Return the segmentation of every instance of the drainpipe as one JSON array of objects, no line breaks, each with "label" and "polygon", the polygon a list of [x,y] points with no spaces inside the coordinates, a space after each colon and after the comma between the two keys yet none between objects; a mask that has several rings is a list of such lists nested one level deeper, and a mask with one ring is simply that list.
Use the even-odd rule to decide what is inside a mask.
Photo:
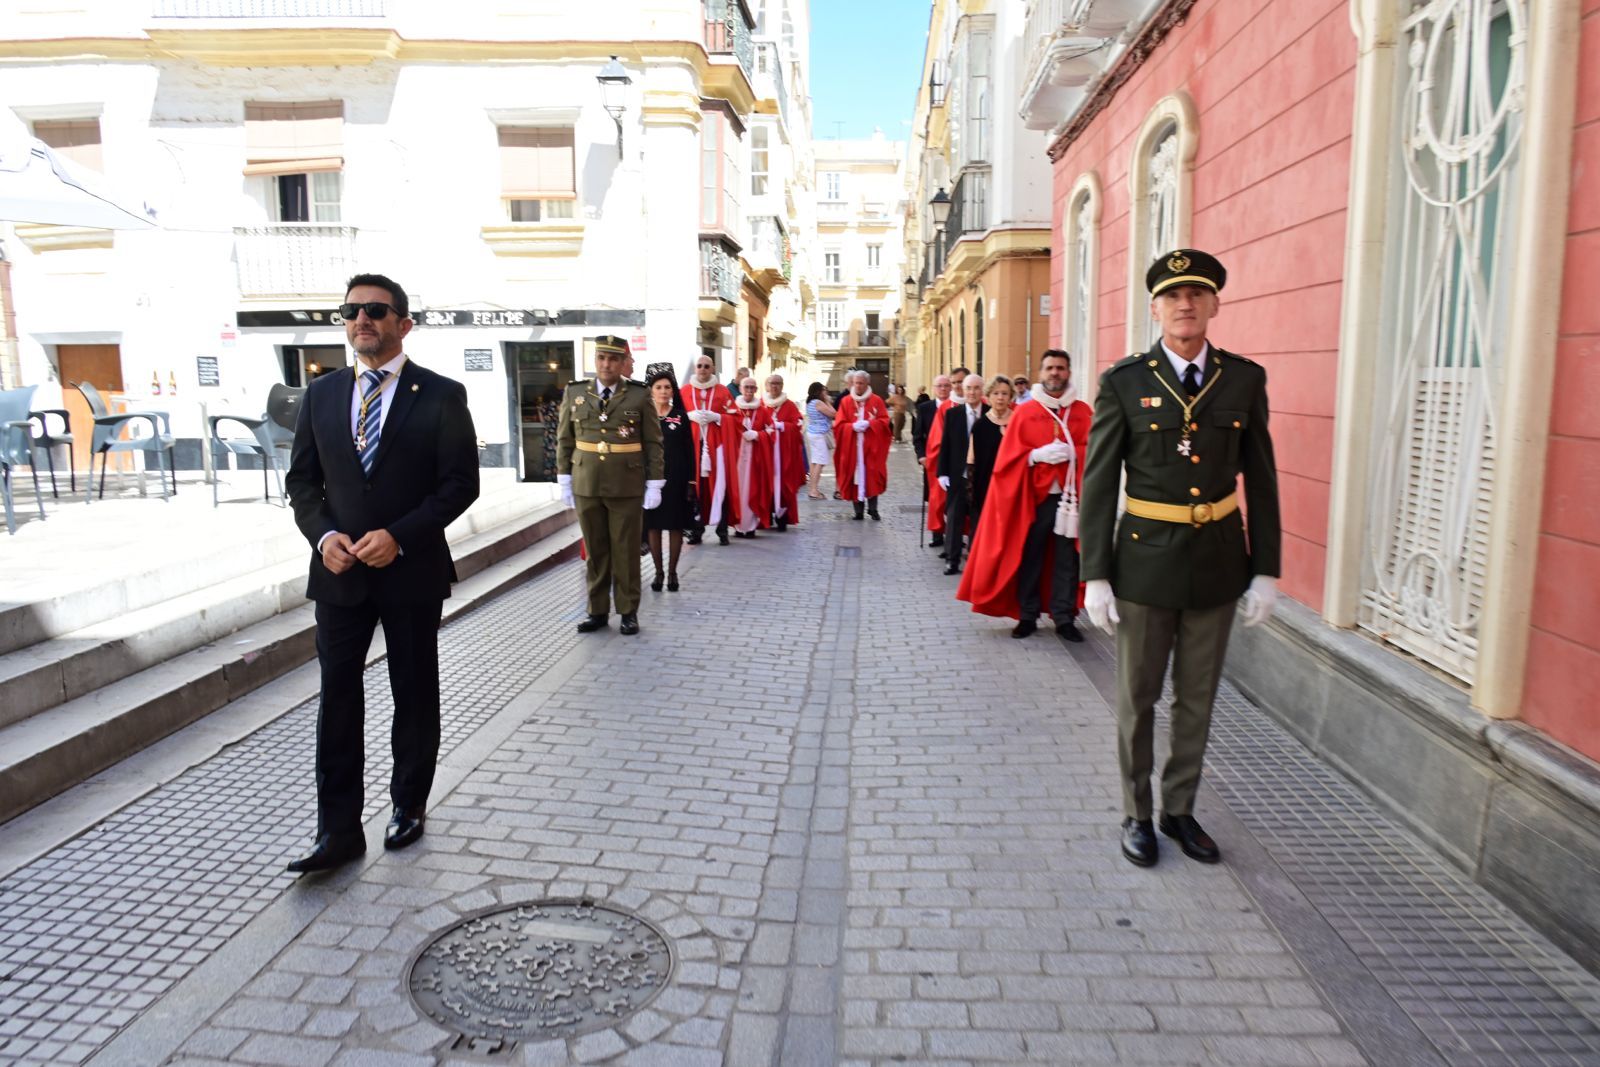
[{"label": "drainpipe", "polygon": [[1030,288],[1025,295],[1025,374],[1031,383],[1033,377],[1031,370],[1031,348],[1032,293]]}]

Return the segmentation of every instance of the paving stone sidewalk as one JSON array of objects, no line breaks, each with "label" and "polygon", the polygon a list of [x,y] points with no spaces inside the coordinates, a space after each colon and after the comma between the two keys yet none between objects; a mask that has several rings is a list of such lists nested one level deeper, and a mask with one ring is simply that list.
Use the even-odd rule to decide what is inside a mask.
[{"label": "paving stone sidewalk", "polygon": [[[0,883],[0,1057],[25,1062],[343,1065],[509,1064],[810,1065],[1033,1063],[1282,1065],[1501,1064],[1600,1065],[1600,983],[1400,830],[1235,694],[1225,692],[1200,812],[1228,858],[1216,868],[1190,863],[1170,847],[1154,870],[1135,870],[1116,854],[1119,810],[1105,643],[1070,648],[1047,632],[1014,642],[1007,623],[971,615],[919,542],[911,451],[897,447],[881,523],[850,521],[847,503],[802,501],[802,524],[788,533],[688,551],[680,594],[646,594],[640,638],[569,636],[580,607],[576,563],[445,629],[447,672],[461,705],[423,842],[330,877],[293,882],[277,873],[284,856],[214,846],[200,865],[185,858],[251,825],[239,796],[268,791],[285,856],[309,824],[311,709],[303,708]],[[405,990],[404,968],[428,938],[488,905],[585,896],[640,913],[671,938],[676,966],[667,988],[641,1012],[596,1033],[483,1055],[419,1014]],[[174,901],[141,913],[151,890],[101,922],[95,943],[67,943],[117,873],[93,862],[98,849],[194,880],[193,893],[249,898],[228,923]],[[367,676],[374,712],[368,752],[386,753],[382,666]],[[158,978],[94,1021],[84,1020],[153,960]],[[64,1000],[41,992],[72,973],[87,975]],[[270,734],[273,760],[245,758]]]}]

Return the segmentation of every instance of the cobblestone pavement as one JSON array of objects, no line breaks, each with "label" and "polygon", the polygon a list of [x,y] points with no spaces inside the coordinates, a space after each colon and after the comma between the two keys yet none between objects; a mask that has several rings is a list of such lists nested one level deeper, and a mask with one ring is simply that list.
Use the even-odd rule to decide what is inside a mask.
[{"label": "cobblestone pavement", "polygon": [[[25,1063],[478,1064],[845,1065],[1019,1063],[1600,1065],[1600,983],[1405,833],[1230,689],[1220,704],[1200,813],[1228,856],[1220,867],[1191,864],[1169,847],[1154,870],[1135,870],[1116,855],[1118,809],[1106,642],[1068,648],[1046,632],[1018,643],[1003,622],[970,615],[919,543],[911,452],[897,447],[883,523],[849,521],[845,503],[803,501],[803,525],[788,533],[687,552],[681,594],[646,594],[642,637],[571,635],[581,602],[576,563],[533,581],[445,629],[448,751],[423,842],[327,877],[290,882],[280,864],[301,845],[311,818],[311,708],[304,705],[0,883],[0,1060]],[[405,990],[406,965],[430,937],[480,908],[547,897],[589,897],[641,913],[672,940],[673,979],[645,1009],[607,1030],[488,1054],[420,1017]],[[371,753],[386,752],[387,681],[381,666],[369,675]],[[370,840],[382,818],[382,790],[372,789]]]}]

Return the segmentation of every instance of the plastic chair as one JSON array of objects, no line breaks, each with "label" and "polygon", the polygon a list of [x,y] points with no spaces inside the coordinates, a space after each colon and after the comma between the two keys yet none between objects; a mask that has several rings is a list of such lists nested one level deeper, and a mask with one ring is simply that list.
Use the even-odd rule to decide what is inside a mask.
[{"label": "plastic chair", "polygon": [[[109,453],[139,451],[157,453],[164,500],[169,497],[165,475],[170,472],[172,480],[171,496],[177,493],[175,466],[172,455],[174,440],[170,430],[170,417],[165,411],[146,411],[111,414],[97,389],[89,382],[74,383],[89,405],[94,425],[91,447],[91,465],[89,483],[86,487],[86,501],[93,497],[93,456],[101,455],[100,494],[102,500]],[[126,424],[147,420],[151,428],[151,436],[142,438],[120,439],[120,434]],[[159,466],[161,454],[165,454],[165,468]]]},{"label": "plastic chair", "polygon": [[[53,497],[59,498],[56,482],[56,472],[53,461],[53,448],[65,444],[69,467],[69,491],[75,494],[75,460],[72,447],[75,439],[71,431],[70,413],[63,409],[41,409],[29,412],[29,417],[39,423],[39,432],[32,437],[32,444],[35,449],[43,449],[47,460]],[[52,414],[61,420],[63,431],[51,434],[48,418]]]},{"label": "plastic chair", "polygon": [[37,386],[26,386],[0,392],[0,489],[8,532],[14,535],[17,527],[14,505],[12,481],[13,467],[28,465],[32,473],[36,498],[41,520],[45,515],[36,469],[33,465],[31,438],[32,423],[28,417],[31,401]]},{"label": "plastic chair", "polygon": [[[294,430],[304,389],[276,383],[269,392],[266,412],[259,418],[231,415],[211,416],[208,420],[214,459],[219,467],[222,454],[262,456],[263,499],[271,501],[267,473],[269,466],[277,481],[280,501],[286,503],[282,474],[287,468],[288,454],[293,442]],[[218,427],[225,422],[235,422],[251,432],[252,439],[222,437]],[[219,505],[219,479],[213,483],[214,508]]]}]

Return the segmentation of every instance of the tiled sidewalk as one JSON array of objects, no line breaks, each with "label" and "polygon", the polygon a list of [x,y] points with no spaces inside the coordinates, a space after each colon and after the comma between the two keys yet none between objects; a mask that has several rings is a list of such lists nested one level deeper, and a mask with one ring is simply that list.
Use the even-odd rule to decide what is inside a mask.
[{"label": "tiled sidewalk", "polygon": [[[1138,871],[1116,855],[1118,800],[1104,642],[1070,650],[1048,633],[1013,642],[1004,623],[971,615],[918,541],[910,450],[897,449],[883,523],[848,521],[848,504],[803,501],[803,524],[789,533],[689,551],[680,594],[646,594],[642,637],[572,635],[581,600],[575,563],[446,628],[447,754],[423,843],[326,878],[292,882],[280,869],[310,827],[313,706],[303,706],[0,883],[0,1059],[20,1062],[326,1064],[862,1064],[869,1063],[1600,1064],[1600,983],[1395,827],[1255,710],[1228,693],[1219,712],[1201,814],[1228,857],[1218,868],[1192,864],[1168,847],[1158,868]],[[491,1056],[472,1054],[413,1008],[402,975],[413,951],[460,916],[493,903],[587,894],[644,914],[672,938],[677,970],[663,995],[613,1029]],[[386,776],[387,679],[381,666],[369,673],[371,780]]]}]

